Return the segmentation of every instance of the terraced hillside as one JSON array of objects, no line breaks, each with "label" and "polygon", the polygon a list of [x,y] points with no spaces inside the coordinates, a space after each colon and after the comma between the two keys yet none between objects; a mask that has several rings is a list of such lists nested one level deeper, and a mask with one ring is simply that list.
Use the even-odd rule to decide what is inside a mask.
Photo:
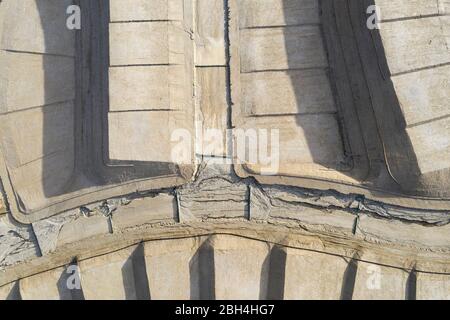
[{"label": "terraced hillside", "polygon": [[[450,299],[450,191],[450,128],[447,111],[450,101],[450,0],[438,0],[4,0],[0,2],[0,169],[3,199],[0,214],[0,298],[27,299],[165,299],[264,298],[289,299]],[[81,7],[81,30],[67,29],[68,6]],[[67,288],[68,268],[81,274],[81,288],[71,290]],[[373,4],[380,10],[379,28],[367,28]]]}]

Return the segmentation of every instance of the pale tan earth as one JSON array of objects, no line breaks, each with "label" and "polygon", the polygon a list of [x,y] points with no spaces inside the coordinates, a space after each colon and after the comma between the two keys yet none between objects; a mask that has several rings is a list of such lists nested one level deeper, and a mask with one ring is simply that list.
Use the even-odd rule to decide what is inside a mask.
[{"label": "pale tan earth", "polygon": [[[0,299],[446,299],[450,299],[450,91],[450,0],[1,0],[0,5],[0,175],[3,195],[0,200]],[[237,130],[279,129],[279,169],[269,176],[264,165],[239,156]],[[190,134],[190,148],[182,163],[174,162],[172,153],[177,144],[171,135],[179,128]],[[81,30],[68,30],[66,8],[72,4],[81,5]],[[381,10],[380,29],[368,30],[366,9],[375,3]],[[223,141],[206,150],[200,139],[210,128],[222,133]],[[70,265],[79,268],[81,289],[68,289]],[[273,139],[266,145],[246,145],[248,155],[259,155],[264,147],[271,151]]]}]

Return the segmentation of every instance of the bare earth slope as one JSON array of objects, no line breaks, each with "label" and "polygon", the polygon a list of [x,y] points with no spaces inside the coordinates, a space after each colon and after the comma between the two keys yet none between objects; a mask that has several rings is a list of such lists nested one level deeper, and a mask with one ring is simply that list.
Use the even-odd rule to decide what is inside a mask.
[{"label": "bare earth slope", "polygon": [[[108,0],[4,0],[0,2],[0,170],[3,198],[0,214],[0,298],[24,299],[43,298],[68,299],[155,299],[170,298],[405,299],[450,298],[450,126],[449,122],[450,2],[422,0]],[[240,142],[233,133],[240,130],[279,130],[279,165],[275,173],[267,176],[265,166],[242,157],[236,149]],[[175,163],[172,152],[177,143],[172,136],[179,129],[188,134],[191,147],[183,163]],[[68,5],[81,5],[82,30],[69,30],[66,26]],[[210,128],[222,134],[224,142],[211,149],[202,148],[202,135]],[[67,290],[68,265],[77,265],[81,274],[81,290]],[[368,7],[376,4],[381,11],[380,29],[367,29]],[[246,144],[246,155],[260,155],[263,148],[271,150],[274,139],[267,144]]]}]

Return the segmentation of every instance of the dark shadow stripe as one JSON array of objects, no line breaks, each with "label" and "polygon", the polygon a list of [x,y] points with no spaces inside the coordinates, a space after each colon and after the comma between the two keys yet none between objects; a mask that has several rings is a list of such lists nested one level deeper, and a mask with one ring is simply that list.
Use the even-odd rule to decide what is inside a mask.
[{"label": "dark shadow stripe", "polygon": [[146,264],[144,250],[144,244],[141,242],[133,252],[131,256],[133,274],[135,291],[137,300],[150,300],[151,298],[147,272],[146,268]]},{"label": "dark shadow stripe", "polygon": [[413,268],[410,272],[409,274],[406,282],[405,295],[406,300],[416,300],[417,294],[416,296],[417,288],[417,274],[415,268]]},{"label": "dark shadow stripe", "polygon": [[189,265],[190,269],[190,295],[191,299],[210,300],[215,300],[215,276],[214,249],[209,241],[210,240],[205,241],[192,258]]},{"label": "dark shadow stripe", "polygon": [[267,295],[267,299],[272,300],[283,300],[284,298],[285,283],[286,273],[286,266],[287,254],[285,249],[279,246],[274,246],[271,250],[269,256],[269,269],[268,280]]},{"label": "dark shadow stripe", "polygon": [[7,296],[5,300],[22,300],[21,293],[20,295],[20,290],[19,281],[16,281],[11,289],[11,290]]},{"label": "dark shadow stripe", "polygon": [[[74,260],[64,268],[59,279],[57,283],[57,287],[60,299],[63,300],[85,300],[82,288],[81,282],[78,265],[76,260]],[[75,281],[79,283],[80,287],[79,289],[76,288],[70,289],[68,284],[75,285]],[[76,272],[68,269],[70,266],[76,267]]]},{"label": "dark shadow stripe", "polygon": [[352,300],[354,290],[357,271],[357,261],[354,255],[351,260],[349,262],[344,273],[341,291],[340,300]]}]

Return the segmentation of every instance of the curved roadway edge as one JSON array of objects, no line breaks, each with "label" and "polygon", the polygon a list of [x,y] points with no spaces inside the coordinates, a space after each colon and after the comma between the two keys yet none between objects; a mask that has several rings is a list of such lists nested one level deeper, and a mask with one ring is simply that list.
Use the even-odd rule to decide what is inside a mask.
[{"label": "curved roadway edge", "polygon": [[316,195],[303,190],[293,191],[257,185],[252,181],[241,180],[222,167],[213,169],[209,167],[198,174],[197,181],[169,193],[149,194],[112,200],[64,213],[26,226],[16,224],[6,215],[0,216],[1,252],[7,252],[0,257],[0,284],[7,284],[22,278],[67,264],[74,259],[82,260],[144,241],[160,239],[182,238],[226,233],[282,245],[328,253],[350,258],[361,255],[366,258],[354,258],[407,270],[449,274],[449,245],[450,225],[428,218],[420,223],[379,215],[376,207],[357,199],[347,199],[341,202],[329,194]]},{"label": "curved roadway edge", "polygon": [[[121,241],[112,247],[108,242],[109,251],[102,250],[81,256],[52,259],[50,255],[46,261],[33,261],[34,267],[33,273],[16,268],[15,280],[0,286],[0,298],[27,299],[224,299],[424,299],[448,299],[449,279],[448,260],[427,256],[424,264],[421,254],[383,249],[379,252],[380,246],[363,246],[343,240],[331,240],[315,235],[280,232],[267,227],[262,230],[232,231],[223,229],[219,232],[199,231],[173,237],[142,238],[136,233],[125,242]],[[68,290],[66,285],[68,276],[76,269],[67,267],[77,265],[81,279],[81,290]],[[432,264],[433,270],[426,268]]]}]

